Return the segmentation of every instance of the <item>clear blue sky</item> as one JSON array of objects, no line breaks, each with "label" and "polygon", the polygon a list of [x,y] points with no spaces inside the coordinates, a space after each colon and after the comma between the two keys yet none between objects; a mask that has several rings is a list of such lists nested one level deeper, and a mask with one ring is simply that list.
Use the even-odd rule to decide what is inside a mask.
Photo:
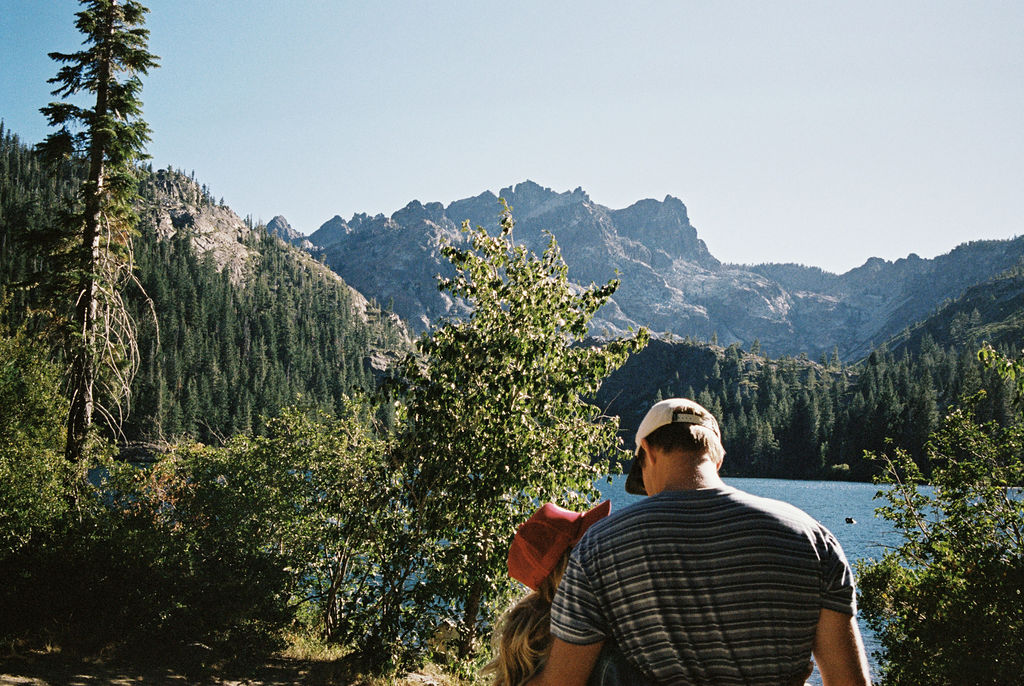
[{"label": "clear blue sky", "polygon": [[[307,235],[335,214],[392,213],[414,199],[444,203],[531,179],[560,192],[582,186],[596,203],[619,209],[643,198],[680,197],[714,256],[730,262],[794,261],[842,273],[871,257],[936,256],[967,240],[1024,234],[1024,2],[867,0],[853,2],[615,1],[560,2],[281,0],[149,0],[150,48],[163,62],[144,82],[145,117],[155,132],[149,150],[155,165],[191,170],[238,213],[268,220],[279,213]],[[51,100],[47,80],[57,71],[47,52],[77,50],[73,0],[0,0],[0,118],[30,144],[48,132],[38,108]]]}]

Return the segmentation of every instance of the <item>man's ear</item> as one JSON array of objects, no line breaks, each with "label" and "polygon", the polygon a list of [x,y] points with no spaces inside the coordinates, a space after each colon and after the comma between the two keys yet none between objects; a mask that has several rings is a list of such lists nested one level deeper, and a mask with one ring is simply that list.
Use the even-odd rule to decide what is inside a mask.
[{"label": "man's ear", "polygon": [[654,462],[656,461],[647,438],[640,439],[640,445],[643,451],[645,462],[653,466]]}]

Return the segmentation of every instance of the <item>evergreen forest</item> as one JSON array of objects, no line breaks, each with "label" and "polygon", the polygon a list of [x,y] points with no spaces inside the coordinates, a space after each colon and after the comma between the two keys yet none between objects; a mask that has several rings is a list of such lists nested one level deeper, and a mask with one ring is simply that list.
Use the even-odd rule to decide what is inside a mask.
[{"label": "evergreen forest", "polygon": [[[251,258],[239,281],[216,264],[211,253],[198,251],[187,227],[161,239],[144,208],[133,243],[137,283],[125,289],[125,301],[136,325],[140,362],[131,390],[130,412],[110,431],[121,444],[165,444],[186,438],[212,444],[259,426],[260,418],[275,416],[285,406],[299,402],[334,413],[354,389],[370,390],[376,383],[371,358],[384,359],[409,345],[402,323],[370,302],[358,308],[353,291],[318,262],[248,222],[249,231],[240,239]],[[3,311],[3,324],[9,328],[25,325],[46,333],[38,322],[26,320],[26,313],[49,307],[45,280],[48,270],[42,237],[60,214],[62,201],[81,185],[80,168],[68,165],[56,172],[43,166],[35,152],[0,127],[0,264],[9,305]],[[196,208],[215,204],[207,189],[179,171],[144,169],[139,187],[139,207],[150,208],[161,202],[160,190],[169,184],[189,190]]]},{"label": "evergreen forest", "polygon": [[[769,359],[734,345],[726,347],[691,340],[653,341],[606,381],[597,398],[597,404],[622,417],[623,427],[637,427],[645,408],[660,399],[679,396],[694,398],[720,418],[726,452],[723,473],[736,476],[869,481],[877,474],[877,465],[864,455],[885,448],[890,442],[907,450],[927,474],[929,469],[924,450],[929,437],[952,406],[964,397],[983,393],[976,410],[979,417],[1007,426],[1020,418],[1011,383],[978,360],[979,339],[968,345],[940,345],[925,334],[917,350],[878,348],[862,361],[847,365],[834,356],[814,362],[804,356]],[[628,430],[623,439],[632,440]]]}]

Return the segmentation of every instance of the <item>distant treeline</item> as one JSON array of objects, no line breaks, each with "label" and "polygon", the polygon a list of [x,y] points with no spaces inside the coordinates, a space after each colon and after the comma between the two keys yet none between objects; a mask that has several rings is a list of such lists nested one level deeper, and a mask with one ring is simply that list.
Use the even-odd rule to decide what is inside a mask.
[{"label": "distant treeline", "polygon": [[976,407],[980,421],[995,420],[1005,426],[1020,414],[1013,402],[1012,386],[977,360],[977,347],[941,347],[926,335],[917,351],[895,354],[880,348],[855,365],[844,365],[836,355],[815,363],[803,356],[773,360],[741,350],[737,344],[724,348],[694,341],[654,341],[609,379],[598,398],[598,404],[623,417],[624,439],[629,443],[644,408],[660,398],[679,396],[695,398],[720,417],[727,454],[723,472],[735,476],[869,480],[877,471],[876,465],[864,459],[864,451],[883,450],[889,439],[909,452],[927,474],[923,445],[951,407],[963,397],[984,391],[985,396]]}]

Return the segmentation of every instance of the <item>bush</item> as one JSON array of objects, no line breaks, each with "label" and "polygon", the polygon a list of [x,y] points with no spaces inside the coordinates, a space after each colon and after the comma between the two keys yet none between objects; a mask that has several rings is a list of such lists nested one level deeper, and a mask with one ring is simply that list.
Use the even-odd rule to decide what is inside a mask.
[{"label": "bush", "polygon": [[894,686],[925,684],[955,685],[1019,683],[1024,667],[1024,504],[1018,489],[1024,482],[1024,427],[1019,422],[1005,429],[992,422],[978,423],[970,401],[951,412],[926,445],[932,468],[932,490],[919,488],[922,481],[918,468],[903,450],[874,457],[884,463],[889,489],[882,491],[889,504],[879,510],[903,535],[903,544],[877,561],[859,566],[862,612],[881,640],[883,684]]},{"label": "bush", "polygon": [[50,640],[88,650],[160,643],[165,654],[197,643],[236,659],[279,646],[281,631],[300,616],[309,630],[342,637],[373,605],[358,591],[366,567],[360,560],[368,543],[377,540],[377,519],[369,514],[379,491],[381,458],[364,405],[352,402],[341,420],[292,408],[268,422],[266,436],[238,435],[221,448],[195,444],[175,446],[151,465],[132,465],[112,459],[112,451],[92,452],[93,479],[75,511],[19,549],[0,558],[0,634],[15,638],[45,633]]},{"label": "bush", "polygon": [[63,457],[64,431],[67,406],[59,391],[58,371],[46,358],[41,348],[23,333],[0,335],[0,558],[14,554],[62,519],[68,507],[72,472],[68,462]]}]

